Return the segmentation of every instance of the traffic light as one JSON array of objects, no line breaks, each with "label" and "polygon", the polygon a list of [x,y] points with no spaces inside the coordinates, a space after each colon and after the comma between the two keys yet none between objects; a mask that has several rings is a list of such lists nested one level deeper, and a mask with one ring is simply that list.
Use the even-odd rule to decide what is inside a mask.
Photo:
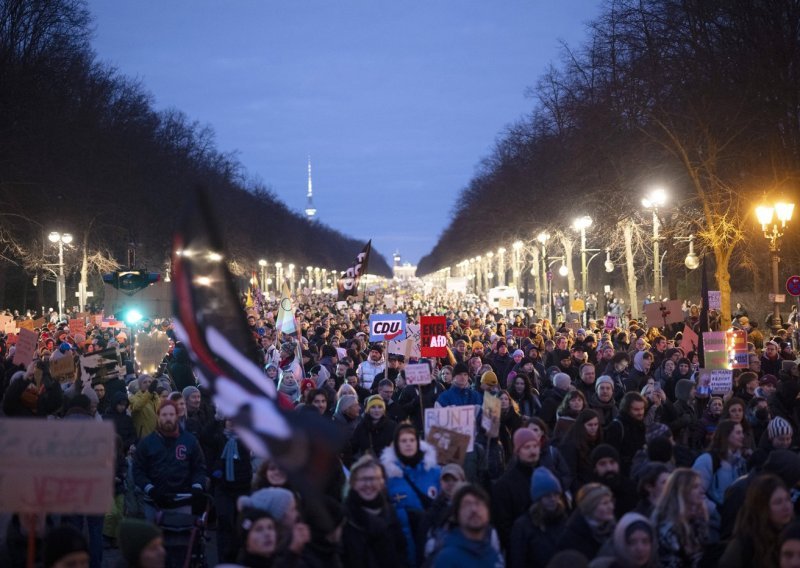
[{"label": "traffic light", "polygon": [[103,275],[103,281],[126,294],[132,295],[154,283],[160,281],[160,274],[148,272],[147,270],[128,270],[126,271],[120,271]]}]

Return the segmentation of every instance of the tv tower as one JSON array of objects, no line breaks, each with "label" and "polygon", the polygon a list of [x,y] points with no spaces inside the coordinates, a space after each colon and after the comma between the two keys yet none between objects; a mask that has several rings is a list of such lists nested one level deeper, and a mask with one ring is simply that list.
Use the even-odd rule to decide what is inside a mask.
[{"label": "tv tower", "polygon": [[316,214],[316,209],[313,204],[312,178],[311,167],[311,161],[309,155],[308,162],[308,178],[307,201],[305,212],[308,220],[313,220]]}]

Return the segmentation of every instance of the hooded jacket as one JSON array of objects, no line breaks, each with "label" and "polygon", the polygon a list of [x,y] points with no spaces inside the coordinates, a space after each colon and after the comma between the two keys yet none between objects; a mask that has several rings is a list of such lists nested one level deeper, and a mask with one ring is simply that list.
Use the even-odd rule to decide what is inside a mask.
[{"label": "hooded jacket", "polygon": [[434,568],[465,568],[469,566],[477,566],[489,568],[502,568],[504,564],[502,554],[492,546],[491,531],[487,531],[486,536],[480,540],[468,539],[459,528],[455,528],[445,537],[442,548],[436,556],[433,564]]}]

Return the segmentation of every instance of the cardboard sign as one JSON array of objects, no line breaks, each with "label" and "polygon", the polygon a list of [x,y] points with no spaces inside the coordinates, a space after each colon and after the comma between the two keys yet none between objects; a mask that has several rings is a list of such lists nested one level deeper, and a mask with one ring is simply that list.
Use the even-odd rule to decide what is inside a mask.
[{"label": "cardboard sign", "polygon": [[126,375],[125,367],[121,365],[119,355],[115,347],[104,350],[90,353],[80,357],[80,372],[82,377],[85,377],[93,383],[104,383],[108,380],[115,378],[122,378]]},{"label": "cardboard sign", "polygon": [[645,305],[645,313],[648,325],[655,327],[662,327],[674,323],[679,323],[683,321],[684,317],[682,309],[682,304],[680,300],[671,300],[664,302],[655,302]]},{"label": "cardboard sign", "polygon": [[728,369],[728,360],[726,332],[703,332],[704,359],[704,369]]},{"label": "cardboard sign", "polygon": [[16,327],[16,324],[14,324],[14,317],[10,315],[0,314],[0,329],[3,329],[10,323],[15,325],[13,326]]},{"label": "cardboard sign", "polygon": [[421,363],[419,364],[407,364],[404,370],[407,384],[410,385],[424,385],[432,383],[432,377],[428,363]]},{"label": "cardboard sign", "polygon": [[482,410],[481,425],[487,433],[487,437],[497,437],[499,434],[501,407],[500,399],[488,393],[484,395]]},{"label": "cardboard sign", "polygon": [[502,297],[498,299],[498,309],[513,309],[515,306],[515,299],[512,297]]},{"label": "cardboard sign", "polygon": [[406,336],[406,318],[405,314],[400,313],[396,314],[371,314],[369,318],[370,341],[374,342],[398,340],[403,340]]},{"label": "cardboard sign", "polygon": [[606,315],[605,318],[604,328],[607,330],[613,330],[618,326],[619,320],[618,316],[614,315]]},{"label": "cardboard sign", "polygon": [[682,335],[682,338],[679,346],[683,351],[685,355],[692,351],[697,351],[699,343],[699,336],[689,325],[685,325]]},{"label": "cardboard sign", "polygon": [[140,371],[149,374],[153,374],[158,368],[167,353],[169,349],[169,339],[164,332],[157,331],[150,334],[142,332],[135,336],[135,342],[134,351],[135,359]]},{"label": "cardboard sign", "polygon": [[70,333],[75,334],[79,334],[86,335],[86,323],[84,319],[79,318],[77,319],[69,319],[69,327]]},{"label": "cardboard sign", "polygon": [[575,312],[580,312],[585,311],[585,301],[582,299],[576,299],[571,301],[570,306],[570,311]]},{"label": "cardboard sign", "polygon": [[54,361],[51,357],[49,367],[51,376],[61,382],[69,382],[75,379],[75,362],[71,353],[69,353],[55,360]]},{"label": "cardboard sign", "polygon": [[709,387],[712,395],[724,395],[733,390],[733,371],[728,369],[701,369],[699,380],[701,386]]},{"label": "cardboard sign", "polygon": [[27,319],[28,320],[23,320],[17,321],[17,327],[20,329],[25,329],[31,331],[33,331],[35,326],[33,320]]},{"label": "cardboard sign", "polygon": [[418,359],[421,357],[420,346],[420,326],[416,324],[408,324],[406,327],[406,339],[389,341],[388,344],[388,353],[402,355],[407,359],[414,358]]},{"label": "cardboard sign", "polygon": [[387,296],[384,296],[383,302],[386,309],[389,310],[393,309],[395,306],[395,300],[393,296]]},{"label": "cardboard sign", "polygon": [[426,441],[436,448],[437,456],[437,463],[442,466],[451,463],[455,463],[459,465],[463,465],[470,442],[469,436],[459,432],[442,428],[437,426],[432,426],[426,435]]},{"label": "cardboard sign", "polygon": [[721,291],[708,291],[708,297],[709,309],[717,310],[721,310]]},{"label": "cardboard sign", "polygon": [[476,406],[472,405],[465,405],[463,406],[450,406],[442,408],[431,408],[425,409],[424,424],[425,438],[427,441],[429,432],[432,427],[438,427],[447,430],[455,431],[469,436],[467,452],[473,451],[475,435],[475,424]]},{"label": "cardboard sign", "polygon": [[524,339],[529,337],[529,332],[528,328],[522,327],[512,327],[512,336],[516,338]]},{"label": "cardboard sign", "polygon": [[0,510],[7,512],[26,513],[103,514],[111,510],[114,498],[115,432],[112,422],[24,419],[0,419]]},{"label": "cardboard sign", "polygon": [[33,320],[32,324],[34,328],[36,328],[40,329],[46,326],[47,325],[47,321],[43,318],[38,318],[34,320]]},{"label": "cardboard sign", "polygon": [[420,352],[423,357],[447,357],[446,319],[446,316],[422,316],[420,319]]},{"label": "cardboard sign", "polygon": [[9,334],[15,334],[19,331],[18,330],[16,323],[12,320],[13,321],[7,322],[3,325],[3,332],[8,335]]},{"label": "cardboard sign", "polygon": [[38,335],[37,333],[26,328],[21,328],[17,338],[16,348],[13,360],[13,364],[26,366],[30,364],[32,360],[37,347]]}]

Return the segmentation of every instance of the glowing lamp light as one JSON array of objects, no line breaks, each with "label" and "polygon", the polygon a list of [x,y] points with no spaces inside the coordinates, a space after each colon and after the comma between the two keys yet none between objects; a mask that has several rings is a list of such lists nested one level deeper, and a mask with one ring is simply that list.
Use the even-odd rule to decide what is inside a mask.
[{"label": "glowing lamp light", "polygon": [[143,315],[138,309],[132,308],[126,312],[124,316],[124,320],[127,324],[132,325],[136,324],[143,319]]},{"label": "glowing lamp light", "polygon": [[563,264],[559,267],[558,272],[561,277],[567,276],[568,272],[567,266]]}]

